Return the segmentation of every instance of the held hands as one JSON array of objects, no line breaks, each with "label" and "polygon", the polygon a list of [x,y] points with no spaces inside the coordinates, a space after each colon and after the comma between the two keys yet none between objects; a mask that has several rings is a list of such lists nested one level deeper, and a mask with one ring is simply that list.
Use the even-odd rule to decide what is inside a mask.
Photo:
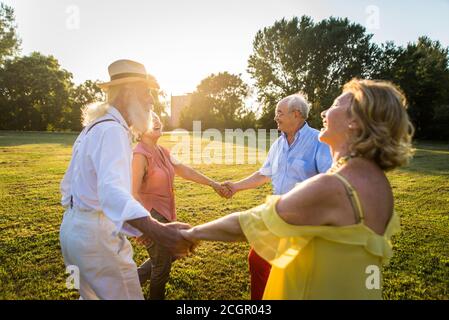
[{"label": "held hands", "polygon": [[178,222],[167,223],[165,224],[154,221],[153,222],[147,232],[137,239],[137,242],[147,246],[153,242],[166,248],[171,252],[176,259],[183,258],[192,253],[197,245],[198,244],[187,240],[181,235],[181,231],[192,228],[189,224]]},{"label": "held hands", "polygon": [[195,249],[198,244],[195,242],[190,241],[183,237],[182,232],[191,228],[189,224],[178,222],[171,223],[165,224],[166,232],[172,231],[174,240],[172,244],[169,248],[174,254],[174,258],[183,258],[194,252]]},{"label": "held hands", "polygon": [[230,181],[223,182],[225,183],[220,184],[216,182],[213,182],[210,186],[214,189],[217,194],[224,198],[229,199],[233,197],[236,192],[238,192],[238,190],[235,183]]},{"label": "held hands", "polygon": [[[195,235],[195,229],[188,224],[179,222],[166,223],[166,224],[156,222],[152,224],[151,231],[144,233],[141,237],[137,238],[137,242],[146,246],[148,246],[153,242],[154,242],[165,247],[170,251],[176,259],[183,258],[194,252],[199,243],[199,239]],[[210,185],[220,196],[228,199],[232,197],[238,190],[234,182],[228,181],[221,184],[214,181]]]},{"label": "held hands", "polygon": [[192,229],[186,229],[180,230],[181,235],[188,241],[197,245],[199,244],[199,238],[198,240],[195,236],[195,232],[194,228],[190,228]]},{"label": "held hands", "polygon": [[222,183],[222,186],[226,188],[228,192],[226,198],[232,198],[238,191],[238,190],[235,183],[230,181],[225,181],[227,182]]},{"label": "held hands", "polygon": [[211,186],[215,191],[217,194],[224,198],[228,199],[232,197],[232,193],[231,192],[224,184],[220,184],[216,182],[212,182]]}]

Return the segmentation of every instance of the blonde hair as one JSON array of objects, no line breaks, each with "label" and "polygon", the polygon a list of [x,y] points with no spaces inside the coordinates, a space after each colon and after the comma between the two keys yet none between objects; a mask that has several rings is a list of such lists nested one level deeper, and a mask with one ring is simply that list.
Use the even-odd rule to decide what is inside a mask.
[{"label": "blonde hair", "polygon": [[380,168],[386,171],[390,170],[408,163],[414,152],[412,145],[412,139],[414,132],[414,128],[407,113],[407,104],[405,96],[399,88],[390,82],[384,81],[364,80],[354,79],[344,85],[343,92],[348,92],[352,94],[353,98],[349,111],[356,119],[360,126],[360,129],[350,143],[349,149],[352,153],[357,154],[378,164]]},{"label": "blonde hair", "polygon": [[86,106],[82,109],[82,125],[87,126],[99,118],[105,115],[110,107],[112,102],[116,100],[119,95],[126,87],[126,85],[119,85],[117,86],[113,86],[109,88],[106,92],[106,101],[98,103],[93,103]]}]

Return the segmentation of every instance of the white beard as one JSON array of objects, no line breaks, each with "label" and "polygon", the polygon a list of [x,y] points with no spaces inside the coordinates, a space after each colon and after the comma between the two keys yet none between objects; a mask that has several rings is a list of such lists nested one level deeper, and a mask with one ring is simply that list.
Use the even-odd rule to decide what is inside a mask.
[{"label": "white beard", "polygon": [[136,96],[133,96],[130,101],[128,108],[128,114],[132,129],[137,135],[145,133],[148,129],[150,121],[150,113],[145,111],[144,110],[142,104],[138,100]]}]

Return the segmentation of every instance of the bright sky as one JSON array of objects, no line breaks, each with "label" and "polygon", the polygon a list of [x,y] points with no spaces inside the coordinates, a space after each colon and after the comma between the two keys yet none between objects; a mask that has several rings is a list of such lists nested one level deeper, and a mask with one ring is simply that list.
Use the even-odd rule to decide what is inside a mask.
[{"label": "bright sky", "polygon": [[332,16],[347,17],[352,21],[365,25],[378,43],[393,39],[398,45],[414,41],[421,35],[427,35],[449,47],[449,0],[391,0],[317,0],[313,1],[299,0],[177,0],[119,0],[0,0],[14,8],[20,36],[22,40],[22,53],[27,54],[33,51],[54,55],[65,69],[72,71],[76,84],[89,79],[108,80],[107,66],[115,60],[125,58],[136,60],[145,64],[149,72],[156,76],[162,88],[169,96],[193,91],[202,79],[212,73],[227,71],[234,73],[242,73],[245,80],[250,79],[246,72],[248,58],[252,51],[252,41],[257,31],[284,17],[309,15],[316,21]]}]

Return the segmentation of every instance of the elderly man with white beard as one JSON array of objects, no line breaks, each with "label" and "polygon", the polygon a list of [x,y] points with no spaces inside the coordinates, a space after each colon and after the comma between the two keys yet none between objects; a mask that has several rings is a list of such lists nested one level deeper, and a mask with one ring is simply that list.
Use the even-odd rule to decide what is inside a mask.
[{"label": "elderly man with white beard", "polygon": [[60,229],[61,248],[66,266],[75,266],[79,269],[80,299],[143,299],[132,247],[126,236],[142,236],[168,248],[177,257],[185,256],[193,248],[191,243],[185,240],[178,230],[190,227],[182,223],[162,224],[152,218],[146,209],[132,197],[131,190],[132,133],[139,134],[147,131],[150,118],[150,109],[153,101],[149,89],[157,84],[153,77],[148,75],[143,64],[128,60],[119,60],[109,66],[111,81],[100,85],[107,95],[106,103],[86,107],[83,111],[83,123],[85,127],[75,142],[69,167],[61,183],[62,204],[66,209]]}]

